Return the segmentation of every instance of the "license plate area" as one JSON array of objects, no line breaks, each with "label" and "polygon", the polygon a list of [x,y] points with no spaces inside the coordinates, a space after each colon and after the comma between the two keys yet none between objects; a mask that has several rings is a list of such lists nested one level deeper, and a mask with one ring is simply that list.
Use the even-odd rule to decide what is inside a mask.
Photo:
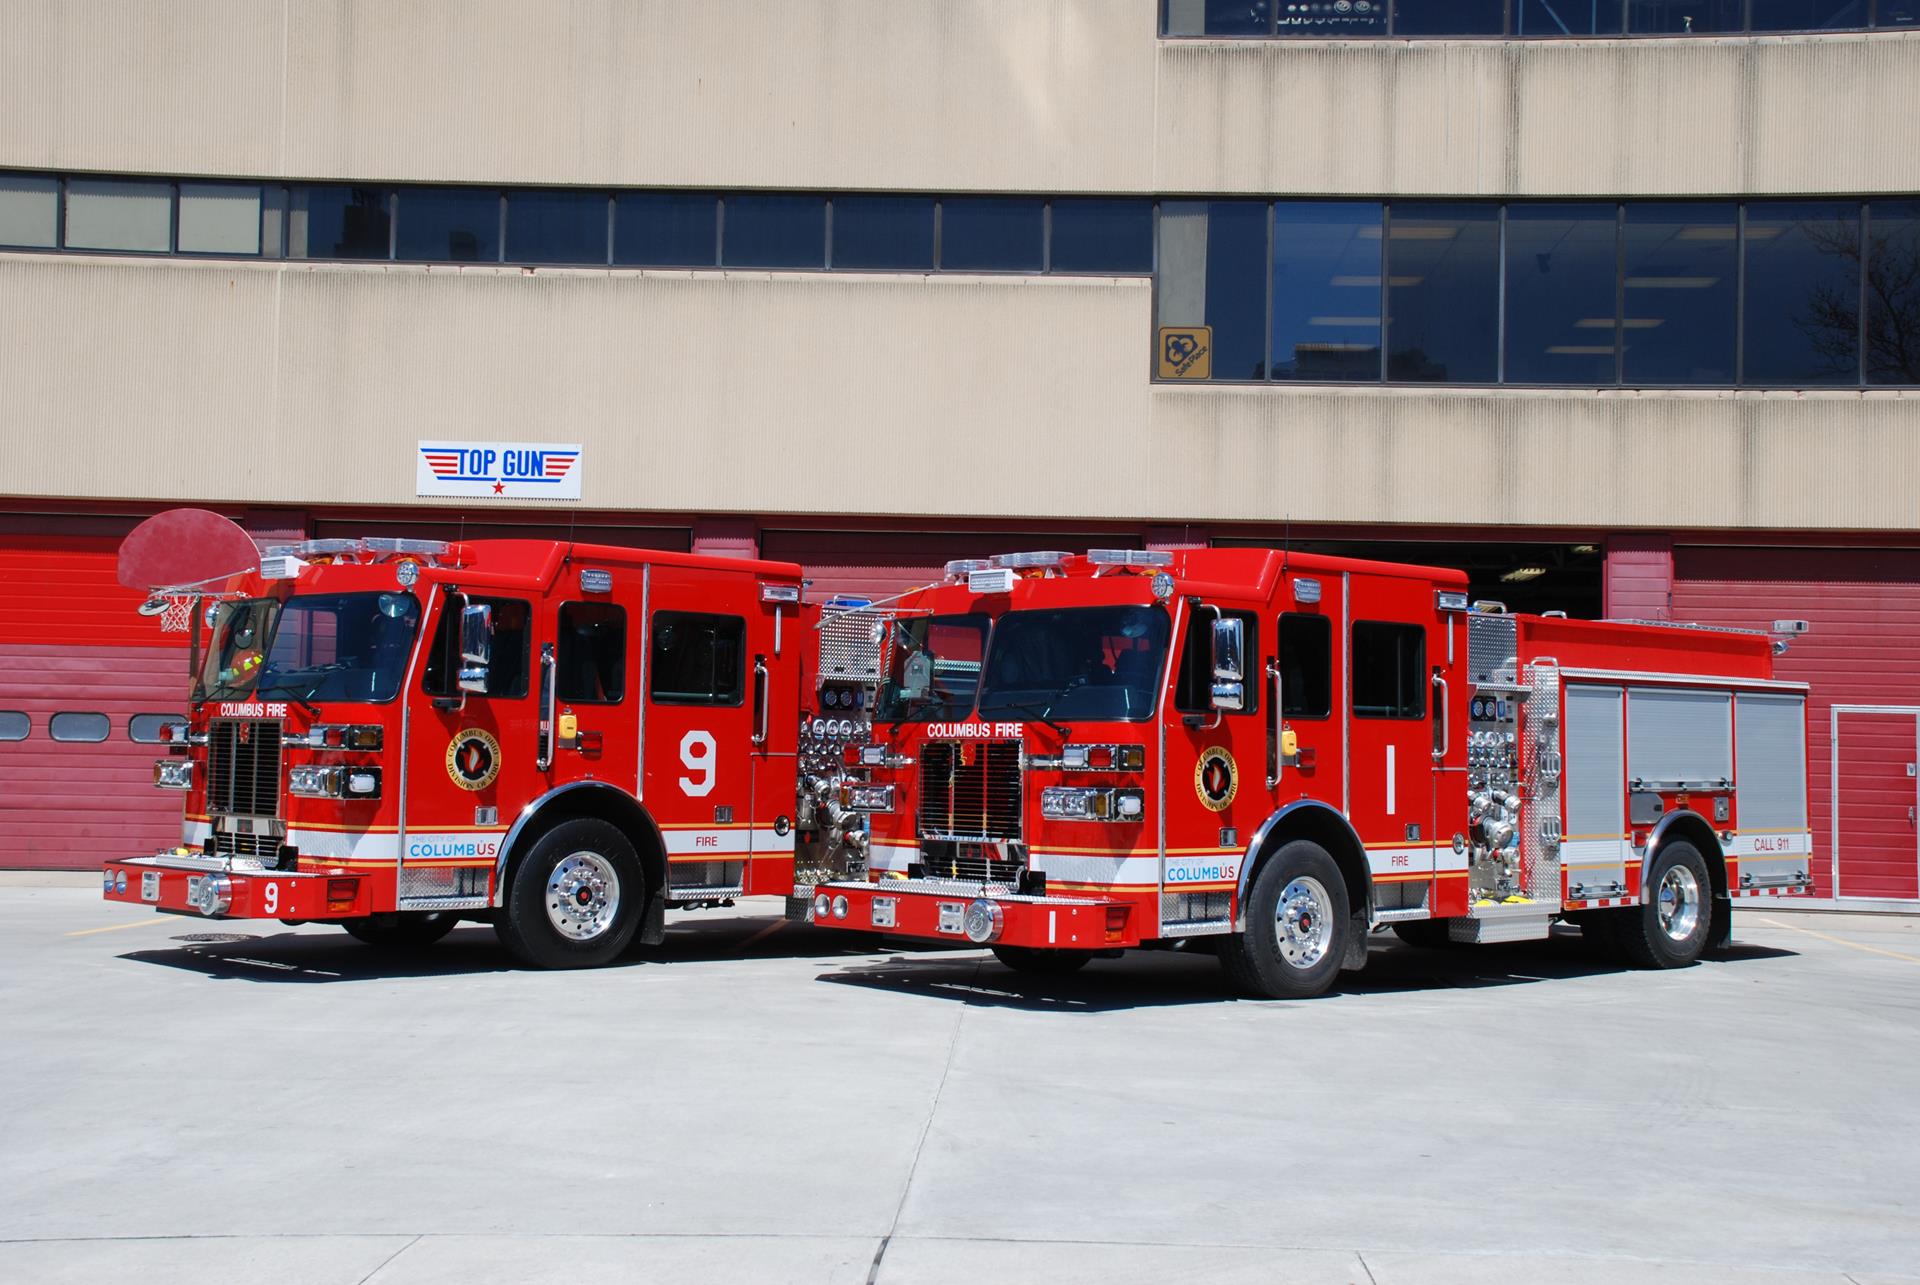
[{"label": "license plate area", "polygon": [[882,897],[876,896],[871,899],[871,923],[874,928],[894,928],[897,924],[897,900],[892,897]]},{"label": "license plate area", "polygon": [[141,900],[148,902],[158,902],[160,898],[160,872],[156,870],[148,870],[141,873]]},{"label": "license plate area", "polygon": [[964,935],[965,903],[941,901],[937,906],[938,914],[937,931],[942,934],[953,935]]}]

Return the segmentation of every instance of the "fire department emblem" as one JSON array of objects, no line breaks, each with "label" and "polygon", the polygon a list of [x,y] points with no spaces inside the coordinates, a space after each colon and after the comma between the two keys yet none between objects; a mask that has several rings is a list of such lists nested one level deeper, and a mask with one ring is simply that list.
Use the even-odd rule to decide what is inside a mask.
[{"label": "fire department emblem", "polygon": [[468,791],[477,791],[492,785],[499,774],[501,758],[499,741],[490,733],[481,729],[465,729],[456,734],[447,750],[446,765],[450,777],[457,786]]},{"label": "fire department emblem", "polygon": [[1238,775],[1236,762],[1229,749],[1215,746],[1203,751],[1196,766],[1195,777],[1196,792],[1203,805],[1214,812],[1222,811],[1230,805],[1237,793]]}]

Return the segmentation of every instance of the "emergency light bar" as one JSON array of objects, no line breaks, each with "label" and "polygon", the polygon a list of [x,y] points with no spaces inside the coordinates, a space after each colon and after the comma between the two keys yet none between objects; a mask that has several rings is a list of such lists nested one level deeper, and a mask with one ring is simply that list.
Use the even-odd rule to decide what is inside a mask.
[{"label": "emergency light bar", "polygon": [[404,555],[433,559],[444,558],[454,553],[454,546],[447,541],[397,537],[330,537],[265,546],[264,554],[268,557],[312,558],[318,556],[333,557],[366,555],[380,557]]},{"label": "emergency light bar", "polygon": [[1066,552],[1046,550],[1019,552],[1000,555],[993,559],[993,565],[1004,568],[1015,569],[1053,568],[1061,566],[1070,555]]},{"label": "emergency light bar", "polygon": [[950,578],[959,578],[967,576],[977,571],[991,570],[995,564],[989,559],[955,559],[944,563],[944,574]]},{"label": "emergency light bar", "polygon": [[265,580],[295,580],[308,564],[300,558],[289,554],[265,556],[260,563],[260,577]]},{"label": "emergency light bar", "polygon": [[1016,579],[1013,569],[1005,567],[976,570],[968,573],[968,588],[971,593],[980,594],[994,594],[1011,592]]},{"label": "emergency light bar", "polygon": [[1085,556],[1088,563],[1098,566],[1129,566],[1162,568],[1170,566],[1173,560],[1171,552],[1161,550],[1100,549],[1090,549]]}]

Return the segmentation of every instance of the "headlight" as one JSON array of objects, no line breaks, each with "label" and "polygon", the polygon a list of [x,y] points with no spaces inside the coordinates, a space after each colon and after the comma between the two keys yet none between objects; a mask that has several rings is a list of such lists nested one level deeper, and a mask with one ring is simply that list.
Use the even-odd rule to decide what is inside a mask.
[{"label": "headlight", "polygon": [[1109,821],[1138,821],[1144,817],[1144,793],[1136,789],[1056,786],[1042,789],[1042,817],[1052,820]]},{"label": "headlight", "polygon": [[381,790],[381,770],[377,767],[348,767],[339,769],[344,777],[344,797],[364,799],[379,798]]},{"label": "headlight", "polygon": [[831,913],[835,919],[844,920],[849,912],[849,899],[844,895],[835,895],[831,902]]},{"label": "headlight", "polygon": [[846,805],[855,811],[889,813],[895,809],[895,785],[853,784],[848,788]]},{"label": "headlight", "polygon": [[193,775],[193,762],[188,759],[169,758],[156,761],[154,767],[154,778],[153,783],[157,788],[183,790],[191,788]]},{"label": "headlight", "polygon": [[310,765],[301,765],[289,769],[288,786],[290,793],[302,797],[336,798],[342,795],[344,770],[338,767],[325,767]]}]

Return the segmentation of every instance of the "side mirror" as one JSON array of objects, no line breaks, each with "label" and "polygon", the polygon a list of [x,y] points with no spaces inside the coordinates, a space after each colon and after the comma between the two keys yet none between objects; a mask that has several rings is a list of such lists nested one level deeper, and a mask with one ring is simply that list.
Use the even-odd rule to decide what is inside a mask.
[{"label": "side mirror", "polygon": [[465,692],[484,694],[487,689],[493,631],[490,605],[468,605],[462,609],[460,627],[461,662],[458,673],[458,687]]},{"label": "side mirror", "polygon": [[1238,711],[1245,709],[1245,636],[1244,623],[1241,619],[1221,617],[1215,620],[1212,627],[1212,666],[1211,705],[1215,710]]}]

